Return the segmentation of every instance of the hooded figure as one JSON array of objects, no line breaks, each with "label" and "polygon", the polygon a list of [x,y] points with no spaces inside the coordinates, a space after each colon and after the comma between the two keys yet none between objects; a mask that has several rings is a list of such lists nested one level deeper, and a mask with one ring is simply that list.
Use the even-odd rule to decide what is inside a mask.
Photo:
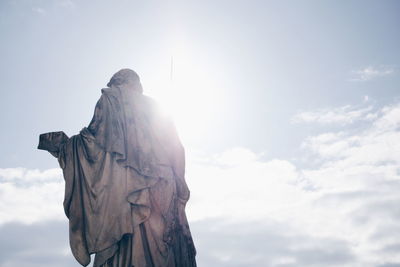
[{"label": "hooded figure", "polygon": [[107,85],[109,88],[102,89],[102,95],[97,103],[93,118],[88,127],[83,128],[79,134],[69,138],[62,132],[53,132],[40,135],[39,148],[48,151],[57,158],[62,169],[65,181],[64,209],[69,221],[70,246],[73,254],[78,262],[84,266],[90,264],[90,255],[95,254],[94,267],[195,267],[195,250],[185,213],[185,205],[189,198],[189,191],[185,181],[185,161],[184,150],[172,122],[161,114],[153,100],[143,95],[140,80],[137,74],[129,69],[122,69],[113,76]]}]

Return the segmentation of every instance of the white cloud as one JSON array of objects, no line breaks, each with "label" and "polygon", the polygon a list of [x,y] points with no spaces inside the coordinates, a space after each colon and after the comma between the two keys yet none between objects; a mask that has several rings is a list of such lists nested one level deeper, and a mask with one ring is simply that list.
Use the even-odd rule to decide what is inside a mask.
[{"label": "white cloud", "polygon": [[[356,108],[349,106],[327,110],[333,114],[339,110],[353,114],[353,120],[368,121],[359,128],[344,128],[307,138],[303,144],[304,157],[318,158],[320,163],[311,168],[300,168],[288,160],[276,159],[268,160],[246,148],[234,148],[213,156],[188,155],[187,178],[192,197],[188,204],[187,210],[199,251],[199,261],[206,266],[259,266],[267,262],[271,266],[377,266],[400,262],[399,246],[400,194],[400,118],[400,103],[377,109],[372,107]],[[0,224],[17,221],[27,223],[66,219],[62,212],[63,181],[59,170],[40,171],[17,168],[13,169],[0,169]],[[315,124],[321,120],[312,120]],[[372,110],[376,110],[371,118]],[[218,240],[224,240],[222,245]]]},{"label": "white cloud", "polygon": [[372,112],[372,106],[360,107],[355,107],[348,105],[340,107],[334,108],[328,108],[312,111],[307,111],[301,112],[297,114],[293,117],[292,122],[297,123],[305,122],[306,123],[332,124],[348,125],[360,120],[365,121],[371,120],[375,118],[376,114]]},{"label": "white cloud", "polygon": [[[207,163],[197,163],[193,164],[189,163],[187,175],[192,194],[191,208],[188,209],[191,219],[196,220],[219,217],[227,218],[237,221],[246,221],[252,219],[258,219],[268,217],[275,212],[282,212],[282,208],[287,208],[293,204],[293,199],[298,199],[302,198],[301,189],[295,186],[297,181],[298,173],[294,165],[287,161],[278,159],[267,161],[259,160],[257,156],[249,150],[241,148],[246,160],[239,162],[237,153],[240,149],[235,149],[222,153],[222,155],[217,155],[215,161]],[[224,165],[220,164],[220,158],[224,159]],[[233,160],[229,163],[227,159]]]},{"label": "white cloud", "polygon": [[[400,104],[390,106],[386,106],[374,113],[374,119],[370,119],[370,123],[359,129],[355,132],[343,132],[330,132],[315,136],[310,137],[303,143],[303,147],[315,153],[320,158],[325,160],[329,157],[342,158],[343,160],[334,163],[340,163],[342,167],[356,166],[362,164],[367,164],[386,165],[390,163],[398,164],[400,159],[400,144],[398,141],[400,137]],[[326,164],[332,164],[332,161],[327,161]],[[369,113],[364,116],[368,117]]]},{"label": "white cloud", "polygon": [[8,168],[6,169],[0,169],[0,225],[5,223],[12,222],[32,223],[41,221],[54,220],[60,220],[65,219],[62,206],[64,191],[64,182],[60,169],[51,169],[43,171],[35,170],[30,170],[23,168]]},{"label": "white cloud", "polygon": [[[387,228],[400,219],[400,213],[396,203],[399,203],[400,199],[398,192],[400,187],[400,123],[400,104],[386,106],[378,111],[376,118],[362,128],[355,131],[332,132],[308,138],[303,146],[309,154],[310,158],[319,158],[322,162],[318,168],[303,170],[303,175],[321,195],[316,205],[329,211],[327,215],[336,215],[330,219],[339,221],[337,231],[348,235],[348,241],[357,244],[353,250],[358,252],[360,257],[370,262],[369,266],[375,266],[386,261],[400,261],[399,257],[392,253],[387,254],[377,253],[383,247],[393,244],[400,236],[395,233],[378,241],[372,241],[371,237],[379,233],[381,229]],[[334,208],[339,210],[333,212]]]},{"label": "white cloud", "polygon": [[352,71],[352,76],[351,80],[354,81],[367,81],[380,77],[387,76],[393,74],[396,70],[392,67],[388,66],[367,66],[367,67],[357,70]]},{"label": "white cloud", "polygon": [[[385,229],[393,228],[400,219],[400,194],[400,136],[400,103],[379,109],[371,115],[372,107],[362,109],[349,106],[325,111],[334,115],[338,110],[351,111],[354,120],[369,121],[358,128],[347,128],[307,138],[303,144],[304,154],[320,160],[316,167],[301,170],[289,161],[276,159],[266,161],[257,155],[243,148],[225,152],[211,160],[190,161],[198,163],[188,166],[188,181],[191,186],[193,199],[189,205],[189,217],[195,221],[206,221],[215,218],[229,219],[231,223],[241,223],[249,227],[256,222],[264,223],[268,221],[286,225],[286,231],[278,236],[297,236],[301,233],[314,240],[338,240],[341,248],[347,251],[355,259],[344,262],[339,266],[378,266],[389,262],[396,263],[400,262],[398,240],[400,236],[397,230],[387,234]],[[295,262],[291,266],[314,266],[308,263],[304,264],[293,252],[291,260]],[[298,246],[307,245],[313,247],[314,243],[310,243],[292,240],[284,246]],[[319,247],[329,250],[331,245],[320,243]],[[234,252],[227,264],[232,264],[236,260]],[[329,257],[325,254],[323,263],[329,266]],[[238,152],[243,155],[243,161],[237,160],[240,156]],[[312,122],[322,122],[320,118]],[[218,161],[224,159],[223,165]],[[237,227],[238,231],[246,231]],[[266,263],[267,258],[262,258]],[[247,266],[253,265],[248,262]]]}]

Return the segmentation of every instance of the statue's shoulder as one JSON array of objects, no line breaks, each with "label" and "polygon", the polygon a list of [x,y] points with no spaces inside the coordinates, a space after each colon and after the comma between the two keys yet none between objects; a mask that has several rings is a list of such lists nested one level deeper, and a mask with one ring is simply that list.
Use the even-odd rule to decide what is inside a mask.
[{"label": "statue's shoulder", "polygon": [[152,117],[154,119],[158,121],[158,124],[164,124],[164,125],[173,123],[172,122],[172,120],[171,115],[160,102],[153,98],[145,95],[143,95],[144,102],[146,103],[146,106],[149,113]]},{"label": "statue's shoulder", "polygon": [[152,107],[157,107],[158,105],[157,101],[151,97],[150,97],[146,95],[142,95],[142,98],[144,102],[148,105]]},{"label": "statue's shoulder", "polygon": [[144,102],[147,107],[147,109],[155,115],[162,115],[161,107],[157,100],[154,99],[154,98],[144,95],[142,95],[143,102]]},{"label": "statue's shoulder", "polygon": [[113,88],[105,88],[101,89],[101,92],[103,96],[111,96],[116,97],[118,92],[117,91],[112,89]]}]

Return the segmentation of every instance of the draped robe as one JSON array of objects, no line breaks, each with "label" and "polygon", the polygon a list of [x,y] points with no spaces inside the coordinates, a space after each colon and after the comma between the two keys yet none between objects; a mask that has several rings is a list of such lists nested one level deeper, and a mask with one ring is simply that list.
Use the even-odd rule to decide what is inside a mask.
[{"label": "draped robe", "polygon": [[185,213],[185,205],[189,198],[189,191],[185,181],[185,162],[184,149],[180,142],[172,122],[161,114],[153,100],[130,88],[113,87],[102,90],[102,94],[96,106],[93,118],[88,127],[83,128],[79,134],[68,138],[62,131],[41,134],[38,148],[46,150],[57,157],[65,179],[65,188],[64,209],[69,222],[70,247],[75,258],[84,267],[90,263],[90,255],[95,254],[94,266],[134,267],[187,267],[196,266],[194,246]]}]

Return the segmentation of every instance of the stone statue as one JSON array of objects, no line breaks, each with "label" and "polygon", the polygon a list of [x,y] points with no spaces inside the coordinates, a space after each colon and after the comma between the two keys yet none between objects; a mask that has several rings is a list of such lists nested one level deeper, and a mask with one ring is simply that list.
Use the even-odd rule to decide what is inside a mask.
[{"label": "stone statue", "polygon": [[189,198],[189,192],[185,179],[185,161],[184,150],[172,122],[159,111],[154,101],[143,94],[139,76],[131,69],[123,69],[114,74],[97,103],[93,118],[88,127],[83,128],[80,133],[69,138],[62,132],[53,132],[40,135],[38,148],[45,150],[57,157],[65,179],[65,190],[64,209],[69,221],[69,233],[71,250],[77,261],[84,266],[90,264],[90,255],[95,254],[93,267],[192,267],[196,266],[195,256],[196,252],[191,235],[185,213],[185,205]]}]

